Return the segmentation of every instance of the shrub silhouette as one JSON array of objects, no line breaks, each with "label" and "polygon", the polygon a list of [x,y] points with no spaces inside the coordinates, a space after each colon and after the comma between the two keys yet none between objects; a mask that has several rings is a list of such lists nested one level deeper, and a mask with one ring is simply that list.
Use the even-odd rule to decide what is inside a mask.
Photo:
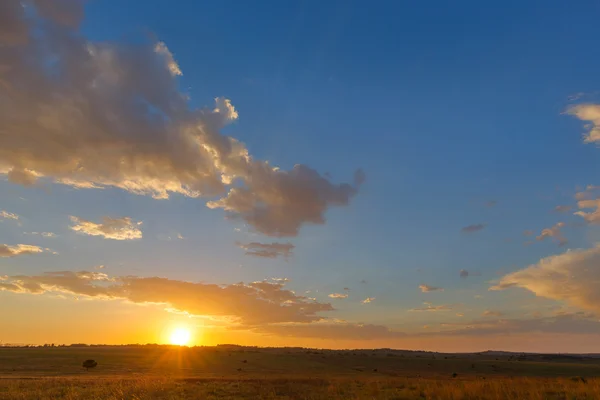
[{"label": "shrub silhouette", "polygon": [[95,368],[98,365],[96,361],[95,360],[87,359],[89,360],[85,360],[82,365],[83,368],[87,368],[85,369],[88,370],[91,368]]}]

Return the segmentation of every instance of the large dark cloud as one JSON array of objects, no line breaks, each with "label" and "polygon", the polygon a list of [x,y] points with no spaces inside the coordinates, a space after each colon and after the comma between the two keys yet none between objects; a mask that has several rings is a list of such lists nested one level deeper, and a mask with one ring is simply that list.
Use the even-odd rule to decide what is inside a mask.
[{"label": "large dark cloud", "polygon": [[298,164],[288,172],[263,161],[254,159],[243,144],[234,138],[219,134],[221,128],[237,120],[238,113],[228,99],[217,98],[212,108],[195,109],[190,107],[187,94],[179,91],[177,77],[183,73],[166,45],[149,39],[132,42],[93,42],[83,37],[77,28],[83,16],[83,9],[77,0],[45,1],[2,0],[0,8],[0,173],[7,174],[9,181],[24,185],[33,185],[42,179],[82,188],[117,187],[133,193],[164,199],[175,193],[191,197],[219,195],[219,199],[208,202],[208,207],[225,209],[232,217],[243,219],[261,233],[271,236],[294,236],[304,223],[323,224],[325,211],[330,207],[347,205],[364,179],[363,171],[358,171],[352,184],[335,184],[306,165]]}]

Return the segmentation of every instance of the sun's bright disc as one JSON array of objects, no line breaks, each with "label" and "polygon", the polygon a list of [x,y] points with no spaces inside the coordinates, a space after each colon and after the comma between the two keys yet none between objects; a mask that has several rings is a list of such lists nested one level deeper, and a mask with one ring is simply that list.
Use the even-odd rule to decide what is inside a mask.
[{"label": "sun's bright disc", "polygon": [[188,344],[190,340],[191,336],[190,331],[186,329],[182,328],[177,328],[171,333],[170,340],[171,344],[182,346],[184,346]]}]

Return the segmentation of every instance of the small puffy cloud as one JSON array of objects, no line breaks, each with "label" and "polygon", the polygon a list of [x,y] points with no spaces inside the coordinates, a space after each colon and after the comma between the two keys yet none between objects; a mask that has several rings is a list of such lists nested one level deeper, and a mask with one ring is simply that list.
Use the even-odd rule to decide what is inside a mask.
[{"label": "small puffy cloud", "polygon": [[583,218],[587,223],[596,225],[600,223],[600,198],[595,199],[583,199],[578,201],[577,204],[579,209],[593,209],[593,211],[578,211],[573,214]]},{"label": "small puffy cloud", "polygon": [[138,228],[143,222],[133,222],[130,217],[113,218],[104,216],[101,223],[96,223],[73,216],[71,216],[71,221],[75,224],[70,227],[73,231],[92,236],[101,236],[107,239],[120,240],[132,240],[142,238],[142,231]]},{"label": "small puffy cloud", "polygon": [[327,296],[334,299],[344,299],[348,297],[348,294],[342,293],[332,293]]},{"label": "small puffy cloud", "polygon": [[486,226],[486,224],[480,223],[479,224],[475,224],[466,226],[462,228],[461,227],[461,232],[466,233],[472,233],[477,232],[483,230]]},{"label": "small puffy cloud", "polygon": [[469,271],[464,269],[461,269],[459,272],[460,277],[463,278],[467,278],[469,275]]},{"label": "small puffy cloud", "polygon": [[556,212],[563,213],[569,212],[572,208],[571,206],[567,205],[559,205],[554,208],[555,213]]},{"label": "small puffy cloud", "polygon": [[0,257],[14,257],[18,256],[32,254],[41,253],[45,250],[40,247],[32,245],[20,244],[15,245],[11,246],[4,244],[0,244]]},{"label": "small puffy cloud", "polygon": [[424,292],[443,291],[444,289],[440,287],[431,286],[423,284],[422,284],[418,286],[420,287],[418,288],[422,291],[420,292]]},{"label": "small puffy cloud", "polygon": [[179,80],[182,70],[166,44],[148,37],[126,41],[96,41],[86,38],[77,27],[84,18],[84,9],[79,3],[66,0],[28,1],[25,8],[16,0],[0,1],[0,47],[3,51],[0,69],[0,174],[7,175],[9,181],[30,186],[41,180],[69,185],[82,190],[115,187],[136,194],[161,199],[177,194],[192,198],[217,198],[205,204],[210,208],[224,210],[228,217],[244,221],[259,232],[272,237],[295,236],[304,224],[324,224],[326,212],[332,207],[348,205],[365,180],[365,174],[359,169],[350,183],[336,183],[306,165],[296,164],[291,170],[283,170],[253,156],[242,142],[220,132],[228,125],[238,120],[239,114],[229,99],[218,97],[209,107],[197,108],[190,100],[189,94],[181,90]]},{"label": "small puffy cloud", "polygon": [[428,302],[424,302],[424,307],[410,309],[410,310],[407,311],[414,312],[429,312],[448,311],[453,309],[450,305],[439,305],[435,306]]},{"label": "small puffy cloud", "polygon": [[482,314],[482,316],[487,317],[500,317],[504,315],[502,312],[491,310],[485,310]]},{"label": "small puffy cloud", "polygon": [[20,218],[17,214],[11,213],[4,210],[0,210],[0,219],[8,219],[18,221]]},{"label": "small puffy cloud", "polygon": [[325,318],[319,313],[334,310],[330,303],[321,303],[296,294],[292,291],[285,289],[283,283],[262,281],[245,284],[220,285],[203,283],[198,283],[155,277],[140,277],[134,276],[112,277],[100,272],[79,271],[81,272],[60,271],[34,276],[22,275],[3,277],[0,289],[14,292],[35,294],[50,293],[69,294],[77,296],[84,296],[101,300],[124,300],[138,304],[152,303],[165,305],[169,309],[194,315],[226,318],[237,324],[248,327],[264,324],[277,323],[301,323],[316,322]]},{"label": "small puffy cloud", "polygon": [[246,255],[258,257],[269,258],[275,258],[280,257],[289,258],[292,254],[292,252],[295,247],[292,243],[264,243],[252,242],[247,244],[237,243],[240,248],[246,250]]},{"label": "small puffy cloud", "polygon": [[365,299],[361,301],[361,303],[366,304],[373,302],[375,299],[375,297],[369,297],[365,298]]},{"label": "small puffy cloud", "polygon": [[565,226],[565,222],[559,222],[550,228],[546,228],[542,230],[540,234],[536,238],[536,240],[541,241],[547,238],[551,238],[558,242],[559,245],[563,245],[567,243],[567,239],[562,236],[561,229]]},{"label": "small puffy cloud", "polygon": [[178,233],[177,233],[176,237],[178,238],[176,239],[182,240],[186,238],[182,235],[183,234]]},{"label": "small puffy cloud", "polygon": [[592,248],[581,250],[569,250],[561,254],[547,257],[542,259],[537,263],[526,268],[503,276],[496,285],[489,290],[502,290],[514,287],[525,288],[538,296],[566,302],[571,305],[595,312],[600,314],[600,293],[598,286],[600,279],[600,244]]},{"label": "small puffy cloud", "polygon": [[600,105],[594,104],[578,104],[567,109],[567,113],[576,117],[583,121],[589,122],[585,126],[587,132],[584,136],[584,143],[595,143],[600,142]]}]

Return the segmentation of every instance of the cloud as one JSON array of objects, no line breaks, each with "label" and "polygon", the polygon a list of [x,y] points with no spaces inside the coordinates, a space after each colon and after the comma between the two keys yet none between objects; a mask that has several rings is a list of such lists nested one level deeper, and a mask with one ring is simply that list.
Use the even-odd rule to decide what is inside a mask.
[{"label": "cloud", "polygon": [[3,219],[9,219],[17,221],[21,218],[16,214],[12,213],[10,213],[4,210],[0,210],[0,218]]},{"label": "cloud", "polygon": [[446,335],[471,335],[476,336],[527,333],[536,333],[587,334],[600,334],[600,323],[597,318],[585,313],[578,312],[576,313],[568,313],[547,317],[537,317],[529,319],[499,319],[495,320],[488,318],[473,321],[456,323],[445,324],[446,327],[456,328],[442,332]]},{"label": "cloud", "polygon": [[366,304],[373,302],[375,299],[375,297],[369,297],[365,298],[365,299],[361,301],[361,303]]},{"label": "cloud", "polygon": [[463,227],[462,229],[461,227],[461,232],[466,233],[472,233],[483,230],[487,225],[486,224],[478,223],[480,224],[475,224]]},{"label": "cloud", "polygon": [[370,340],[394,338],[401,338],[406,336],[405,333],[394,331],[385,326],[370,324],[340,323],[313,323],[309,324],[281,324],[271,325],[255,328],[254,331],[261,334],[300,338],[313,338],[343,340]]},{"label": "cloud", "polygon": [[594,104],[578,104],[567,109],[567,113],[576,117],[583,121],[590,122],[586,126],[587,132],[584,136],[584,143],[595,143],[600,141],[600,105]]},{"label": "cloud", "polygon": [[496,285],[489,290],[501,290],[516,287],[524,288],[534,293],[538,296],[566,302],[571,305],[595,312],[600,314],[600,292],[597,287],[600,280],[600,244],[592,248],[583,250],[569,250],[561,254],[543,258],[539,262],[521,270],[503,276]]},{"label": "cloud", "polygon": [[414,312],[428,312],[447,311],[452,310],[452,307],[449,305],[441,305],[435,306],[428,302],[424,302],[425,307],[418,308],[414,308],[407,311]]},{"label": "cloud", "polygon": [[125,300],[139,304],[154,303],[167,305],[170,309],[195,315],[217,317],[230,319],[234,323],[250,326],[263,324],[289,322],[305,323],[323,320],[319,313],[334,310],[330,304],[313,301],[284,288],[284,283],[261,281],[244,284],[221,285],[189,282],[157,277],[139,277],[135,276],[111,277],[103,273],[83,271],[79,272],[61,271],[35,276],[16,275],[0,279],[3,285],[0,289],[19,293],[40,294],[49,292],[75,295],[107,300]]},{"label": "cloud", "polygon": [[421,284],[420,286],[419,284],[419,289],[423,292],[441,291],[445,290],[443,288],[439,287],[431,286],[423,284]]},{"label": "cloud", "polygon": [[531,236],[535,233],[531,230],[525,230],[523,233],[524,236]]},{"label": "cloud", "polygon": [[336,293],[332,293],[327,296],[334,299],[344,299],[348,297],[348,294]]},{"label": "cloud", "polygon": [[11,246],[4,244],[0,244],[0,257],[5,257],[5,258],[18,256],[23,255],[41,253],[45,250],[40,247],[32,245],[19,244]]},{"label": "cloud", "polygon": [[467,278],[469,275],[469,271],[465,270],[466,269],[461,269],[459,272],[460,277],[463,278]]},{"label": "cloud", "polygon": [[589,224],[600,224],[600,198],[595,199],[582,199],[577,202],[578,207],[581,209],[595,209],[591,212],[579,211],[575,212],[574,214],[583,218]]},{"label": "cloud", "polygon": [[237,245],[242,249],[246,250],[245,254],[251,256],[267,258],[272,258],[283,257],[287,259],[292,255],[292,250],[296,247],[290,243],[262,243],[252,242],[247,244],[237,243]]},{"label": "cloud", "polygon": [[500,317],[504,315],[502,312],[490,310],[487,310],[482,313],[482,316],[489,317],[491,316],[496,317]]},{"label": "cloud", "polygon": [[6,174],[11,182],[30,186],[41,180],[65,184],[81,189],[116,187],[131,193],[165,199],[174,193],[193,198],[218,197],[206,205],[211,208],[224,210],[229,217],[243,220],[259,232],[272,237],[296,236],[302,224],[325,224],[325,213],[331,207],[348,205],[366,178],[361,170],[356,171],[353,182],[337,184],[306,165],[297,164],[290,170],[283,170],[265,161],[253,158],[244,144],[234,138],[220,134],[221,129],[238,120],[238,112],[227,98],[216,98],[213,107],[193,108],[189,100],[190,96],[179,89],[178,79],[182,70],[165,43],[151,40],[149,36],[137,40],[114,42],[97,42],[86,39],[78,29],[84,11],[81,2],[31,0],[27,9],[17,1],[2,2],[0,21],[0,100],[0,173]]},{"label": "cloud", "polygon": [[556,212],[565,213],[571,210],[572,208],[571,206],[567,205],[559,205],[554,208],[555,213]]},{"label": "cloud", "polygon": [[47,238],[54,238],[58,236],[55,233],[51,232],[24,232],[25,234],[34,235],[38,235]]},{"label": "cloud", "polygon": [[71,221],[75,224],[69,228],[75,231],[92,236],[101,236],[107,239],[120,240],[132,240],[142,238],[142,231],[137,227],[143,223],[139,222],[134,223],[130,217],[113,218],[104,216],[101,223],[96,223],[73,216],[71,216]]},{"label": "cloud", "polygon": [[541,231],[540,235],[536,237],[536,240],[541,241],[547,238],[552,238],[557,241],[559,245],[563,245],[568,243],[567,239],[562,236],[561,229],[565,226],[565,222],[559,222],[550,228],[546,228]]},{"label": "cloud", "polygon": [[346,291],[350,291],[350,288],[346,287],[344,287],[343,290]]}]

